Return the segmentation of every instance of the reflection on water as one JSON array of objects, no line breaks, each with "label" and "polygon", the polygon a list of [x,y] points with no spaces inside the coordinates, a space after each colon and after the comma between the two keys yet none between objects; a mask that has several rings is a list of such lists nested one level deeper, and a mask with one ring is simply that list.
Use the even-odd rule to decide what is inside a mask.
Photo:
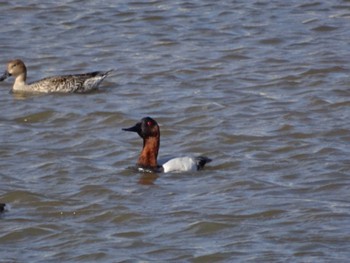
[{"label": "reflection on water", "polygon": [[154,184],[158,177],[158,175],[154,173],[143,173],[140,177],[138,183],[144,185],[152,185]]},{"label": "reflection on water", "polygon": [[[45,76],[68,74],[116,68],[115,74],[104,81],[99,91],[91,94],[41,95],[9,93],[13,81],[1,82],[0,149],[0,202],[8,205],[0,217],[1,260],[5,262],[97,262],[231,262],[235,261],[254,262],[346,262],[348,258],[349,186],[349,101],[348,52],[350,5],[347,1],[334,0],[314,3],[263,1],[121,1],[86,2],[67,0],[53,3],[10,1],[1,2],[1,62],[4,69],[8,59],[21,58],[29,65],[29,83]],[[152,116],[160,123],[162,135],[159,157],[204,154],[214,160],[201,172],[165,174],[142,173],[128,168],[136,163],[141,141],[128,139],[121,129],[142,116]]]}]

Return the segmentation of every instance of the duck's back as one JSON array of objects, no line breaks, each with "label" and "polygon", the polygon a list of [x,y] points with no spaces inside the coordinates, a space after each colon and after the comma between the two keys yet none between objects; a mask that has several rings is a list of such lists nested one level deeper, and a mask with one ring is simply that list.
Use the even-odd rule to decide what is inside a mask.
[{"label": "duck's back", "polygon": [[205,165],[207,163],[211,161],[212,160],[206,157],[201,156],[199,157],[179,157],[166,160],[163,161],[163,164],[160,160],[160,165],[162,165],[164,173],[165,172],[177,172],[192,171],[196,171],[202,169]]},{"label": "duck's back", "polygon": [[101,72],[98,71],[89,73],[73,75],[56,76],[48,77],[38,81],[32,83],[28,85],[28,91],[41,92],[50,92],[73,93],[82,93],[90,91],[97,89],[99,85],[108,74],[110,72]]}]

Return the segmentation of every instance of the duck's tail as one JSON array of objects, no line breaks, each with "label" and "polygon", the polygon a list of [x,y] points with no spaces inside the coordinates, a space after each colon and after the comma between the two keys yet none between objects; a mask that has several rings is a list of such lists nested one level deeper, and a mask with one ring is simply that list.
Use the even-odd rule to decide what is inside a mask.
[{"label": "duck's tail", "polygon": [[[100,82],[101,81],[112,73],[116,71],[117,70],[112,69],[111,70],[105,71],[97,71],[85,73],[73,75],[67,75],[70,76],[76,76],[84,78],[88,80],[90,78],[99,78]],[[62,76],[65,77],[67,76]]]},{"label": "duck's tail", "polygon": [[107,76],[116,71],[115,69],[110,69],[112,70],[109,70],[105,72],[102,73],[104,74],[102,75]]},{"label": "duck's tail", "polygon": [[199,156],[195,158],[197,166],[197,168],[198,170],[203,169],[207,162],[208,163],[212,161],[213,160],[209,158],[204,156]]}]

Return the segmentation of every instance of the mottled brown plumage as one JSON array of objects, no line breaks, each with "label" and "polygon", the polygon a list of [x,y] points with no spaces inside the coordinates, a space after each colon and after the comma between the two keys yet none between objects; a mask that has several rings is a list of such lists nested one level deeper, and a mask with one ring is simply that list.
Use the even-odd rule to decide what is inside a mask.
[{"label": "mottled brown plumage", "polygon": [[0,81],[4,81],[7,77],[12,76],[15,78],[14,84],[11,91],[49,93],[53,92],[62,93],[82,93],[91,91],[97,89],[99,85],[104,79],[112,71],[103,72],[99,71],[82,74],[68,75],[47,77],[38,81],[28,84],[26,82],[27,74],[27,70],[25,64],[20,59],[16,59],[9,62],[6,70],[2,77],[0,77]]}]

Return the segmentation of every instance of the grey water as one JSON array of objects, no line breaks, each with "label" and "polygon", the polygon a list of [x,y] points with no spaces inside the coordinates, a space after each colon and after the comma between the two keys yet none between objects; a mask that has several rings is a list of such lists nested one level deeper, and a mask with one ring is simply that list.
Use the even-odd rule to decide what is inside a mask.
[{"label": "grey water", "polygon": [[[29,82],[53,75],[81,73],[90,71],[115,69],[115,73],[103,82],[98,92],[81,95],[23,95],[10,93],[13,78],[0,83],[0,202],[7,203],[7,212],[0,214],[0,262],[335,262],[347,262],[350,255],[350,147],[350,87],[349,70],[350,4],[349,0],[311,1],[201,1],[171,0],[91,1],[67,0],[49,1],[0,1],[0,71],[5,70],[8,60],[21,58],[27,65]],[[159,157],[189,155],[205,155],[214,160],[203,170],[198,172],[162,174],[143,174],[130,169],[136,162],[143,143],[137,135],[123,132],[122,128],[129,127],[146,115],[159,121],[161,132],[161,146]]]}]

